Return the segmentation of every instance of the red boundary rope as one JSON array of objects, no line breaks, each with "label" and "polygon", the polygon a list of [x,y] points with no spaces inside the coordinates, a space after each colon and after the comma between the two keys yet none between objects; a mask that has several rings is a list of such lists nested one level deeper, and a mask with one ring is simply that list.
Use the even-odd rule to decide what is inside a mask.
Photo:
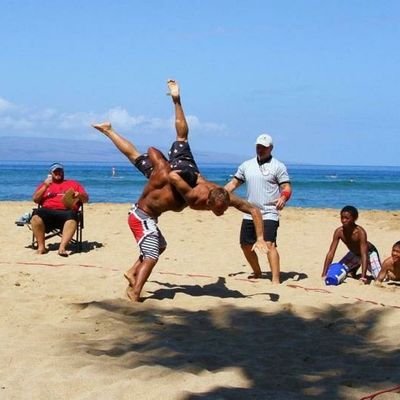
[{"label": "red boundary rope", "polygon": [[[54,267],[75,266],[89,268],[106,269],[114,271],[120,271],[119,269],[115,268],[102,267],[94,265],[86,264],[78,264],[74,265],[64,264],[36,263],[38,262],[4,262],[0,261],[0,264],[17,264],[21,265],[42,266]],[[371,300],[367,300],[356,297],[354,298],[342,295],[340,296],[343,298],[348,299],[352,299],[358,301],[380,306],[393,308],[400,309],[400,306],[392,305],[388,305],[383,303],[379,303]],[[320,288],[308,288],[304,286],[296,284],[288,284],[285,286],[292,288],[300,288],[306,291],[311,291],[321,293],[332,294],[333,292],[329,290]],[[214,279],[214,276],[199,274],[184,274],[171,272],[155,271],[157,273],[163,275],[185,276],[190,277],[209,278]],[[240,278],[231,278],[235,280],[243,281],[254,284],[258,281],[256,280]]]},{"label": "red boundary rope", "polygon": [[384,390],[377,392],[374,393],[361,398],[360,400],[371,400],[373,399],[377,396],[384,393],[387,393],[391,392],[400,393],[400,384],[399,386],[393,387],[394,388]]},{"label": "red boundary rope", "polygon": [[[400,306],[392,305],[388,305],[383,303],[379,303],[371,300],[367,300],[356,297],[352,298],[347,296],[341,295],[342,298],[356,300],[360,302],[370,303],[371,304],[385,307],[389,307],[393,308],[400,309]],[[326,289],[314,288],[309,288],[296,284],[289,284],[286,286],[293,288],[299,288],[303,289],[307,291],[313,291],[317,292],[322,293],[332,294],[333,292]]]}]

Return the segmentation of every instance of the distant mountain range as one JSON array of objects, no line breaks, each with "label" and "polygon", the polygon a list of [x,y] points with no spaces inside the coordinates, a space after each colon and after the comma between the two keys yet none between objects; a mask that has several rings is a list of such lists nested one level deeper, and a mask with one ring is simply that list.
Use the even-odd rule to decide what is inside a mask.
[{"label": "distant mountain range", "polygon": [[[55,161],[66,162],[107,162],[114,163],[123,161],[125,159],[118,150],[109,143],[97,141],[59,139],[52,138],[12,137],[0,137],[0,161],[35,162],[51,162]],[[238,155],[214,152],[195,151],[196,162],[204,164],[215,163],[239,163],[252,155]],[[168,149],[160,148],[165,154]],[[149,146],[140,146],[140,148],[145,148]]]}]

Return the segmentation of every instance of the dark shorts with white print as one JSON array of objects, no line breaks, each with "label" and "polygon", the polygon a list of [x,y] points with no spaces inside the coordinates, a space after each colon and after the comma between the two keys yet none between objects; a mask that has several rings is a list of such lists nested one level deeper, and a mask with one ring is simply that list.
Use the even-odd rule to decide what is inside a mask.
[{"label": "dark shorts with white print", "polygon": [[[198,173],[199,175],[199,170],[196,164],[188,142],[180,141],[175,141],[172,145],[168,153],[169,157],[168,161],[172,170],[181,170],[180,176],[192,187],[196,185]],[[153,169],[153,166],[147,153],[145,153],[137,158],[135,165],[138,170],[146,177],[149,178]]]},{"label": "dark shorts with white print", "polygon": [[[255,229],[253,220],[247,220],[243,219],[242,222],[240,234],[240,245],[253,245],[257,241]],[[271,220],[263,220],[264,232],[264,240],[268,242],[276,243],[277,239],[277,232],[279,225],[279,221]]]},{"label": "dark shorts with white print", "polygon": [[144,153],[137,158],[135,162],[135,167],[147,178],[149,178],[153,170],[153,166],[150,160],[148,153]]},{"label": "dark shorts with white print", "polygon": [[183,170],[198,174],[199,170],[196,164],[188,142],[180,141],[175,141],[172,145],[168,153],[169,157],[169,162],[172,170]]}]

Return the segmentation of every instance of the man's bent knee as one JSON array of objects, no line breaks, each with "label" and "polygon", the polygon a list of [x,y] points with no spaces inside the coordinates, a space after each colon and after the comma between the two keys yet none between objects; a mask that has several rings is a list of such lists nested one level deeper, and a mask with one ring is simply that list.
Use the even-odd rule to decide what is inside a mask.
[{"label": "man's bent knee", "polygon": [[31,224],[34,223],[38,223],[43,222],[42,218],[37,215],[33,215],[31,219]]},{"label": "man's bent knee", "polygon": [[39,227],[43,227],[43,229],[45,225],[43,220],[40,216],[36,215],[32,216],[30,223],[33,229],[34,228]]}]

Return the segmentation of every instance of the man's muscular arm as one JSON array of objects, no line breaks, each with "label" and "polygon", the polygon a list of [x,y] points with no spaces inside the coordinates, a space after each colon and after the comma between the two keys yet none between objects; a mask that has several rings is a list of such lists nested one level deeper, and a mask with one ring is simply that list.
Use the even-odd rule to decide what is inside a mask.
[{"label": "man's muscular arm", "polygon": [[179,171],[171,171],[168,176],[169,182],[176,188],[179,193],[190,206],[194,201],[195,199],[193,196],[193,190],[191,186],[179,175]]},{"label": "man's muscular arm", "polygon": [[251,214],[253,221],[255,229],[257,240],[253,247],[258,249],[265,253],[269,252],[268,251],[267,245],[264,239],[264,226],[262,216],[260,210],[256,207],[247,201],[231,193],[230,194],[230,205],[241,211],[245,213]]},{"label": "man's muscular arm", "polygon": [[227,191],[231,193],[236,189],[244,183],[238,179],[239,178],[233,177],[231,181],[227,183],[224,187]]}]

